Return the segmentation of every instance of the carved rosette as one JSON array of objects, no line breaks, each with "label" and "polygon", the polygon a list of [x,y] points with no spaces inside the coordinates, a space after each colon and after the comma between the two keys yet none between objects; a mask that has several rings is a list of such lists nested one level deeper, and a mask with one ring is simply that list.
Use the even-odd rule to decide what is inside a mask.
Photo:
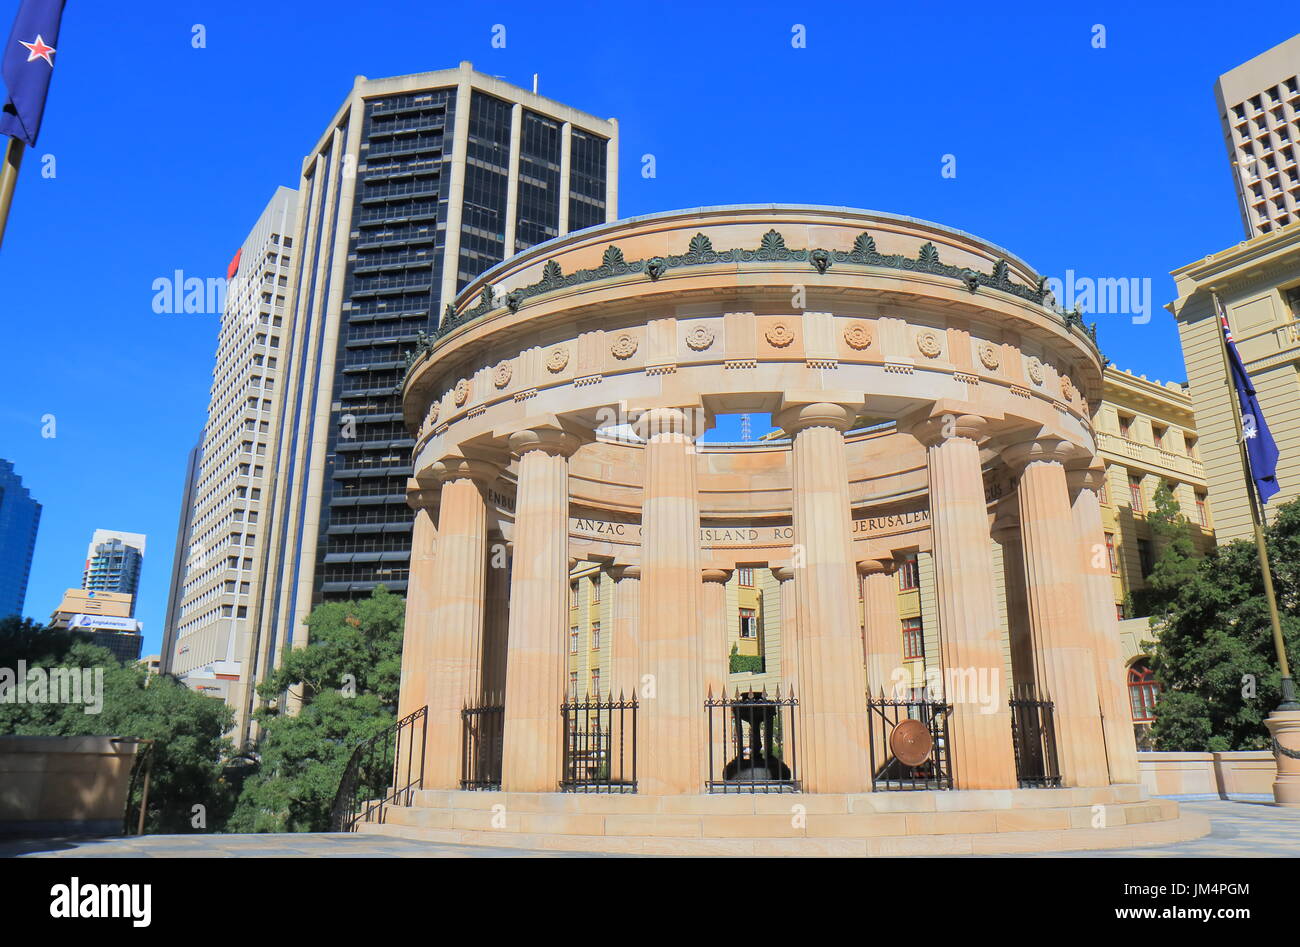
[{"label": "carved rosette", "polygon": [[510,382],[512,375],[512,364],[508,361],[502,361],[494,368],[493,378],[494,384],[498,389],[506,387]]},{"label": "carved rosette", "polygon": [[715,338],[715,331],[706,324],[697,324],[690,329],[686,335],[686,343],[693,351],[703,351],[711,346]]},{"label": "carved rosette", "polygon": [[844,330],[844,341],[854,350],[861,351],[869,347],[872,341],[869,329],[863,323],[853,323]]},{"label": "carved rosette", "polygon": [[1031,380],[1038,385],[1042,385],[1044,380],[1044,375],[1042,362],[1038,358],[1034,357],[1029,360],[1028,365],[1028,373]]},{"label": "carved rosette", "polygon": [[942,347],[938,335],[933,331],[928,330],[919,333],[916,339],[917,349],[928,358],[935,358],[941,353]]},{"label": "carved rosette", "polygon": [[462,379],[457,382],[454,391],[454,397],[456,406],[463,406],[467,401],[470,391],[470,382],[466,379]]},{"label": "carved rosette", "polygon": [[1000,358],[996,347],[990,343],[986,342],[981,342],[978,347],[978,355],[982,365],[989,370],[996,370],[1000,364]]},{"label": "carved rosette", "polygon": [[780,349],[789,346],[793,341],[795,337],[794,333],[785,323],[775,323],[766,330],[765,337],[769,344]]},{"label": "carved rosette", "polygon": [[563,370],[567,366],[569,359],[569,354],[567,348],[561,344],[553,348],[548,355],[545,363],[548,370],[553,373],[557,373]]},{"label": "carved rosette", "polygon": [[1073,401],[1075,392],[1071,380],[1068,375],[1061,375],[1060,382],[1061,392],[1064,399],[1068,402]]},{"label": "carved rosette", "polygon": [[638,346],[638,342],[635,336],[630,333],[620,333],[615,339],[611,346],[611,354],[616,358],[622,360],[631,357],[637,350]]},{"label": "carved rosette", "polygon": [[440,416],[441,400],[435,400],[432,404],[426,416],[425,426],[430,432],[436,425]]}]

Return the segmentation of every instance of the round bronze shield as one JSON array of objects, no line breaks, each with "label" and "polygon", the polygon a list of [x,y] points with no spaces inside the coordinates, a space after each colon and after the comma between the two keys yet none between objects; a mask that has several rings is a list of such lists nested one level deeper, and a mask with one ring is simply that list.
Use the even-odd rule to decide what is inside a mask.
[{"label": "round bronze shield", "polygon": [[890,736],[890,749],[894,756],[903,764],[909,766],[917,766],[929,757],[933,748],[933,740],[928,727],[921,721],[914,719],[907,719],[897,723]]}]

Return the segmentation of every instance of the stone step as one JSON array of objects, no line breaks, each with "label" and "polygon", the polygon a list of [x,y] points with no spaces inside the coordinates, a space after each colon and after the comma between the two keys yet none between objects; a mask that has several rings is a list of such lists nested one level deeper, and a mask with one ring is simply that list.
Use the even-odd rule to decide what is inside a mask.
[{"label": "stone step", "polygon": [[[847,857],[1008,854],[1041,851],[1075,851],[1160,845],[1202,837],[1209,832],[1209,821],[1203,816],[1169,811],[1160,802],[1135,808],[1121,806],[1127,817],[1131,811],[1164,818],[1139,819],[1105,827],[1015,828],[1005,819],[999,832],[951,831],[940,834],[819,835],[811,819],[804,834],[792,836],[754,835],[707,837],[701,835],[571,834],[546,830],[547,822],[531,822],[531,831],[436,826],[440,812],[411,808],[403,810],[399,818],[415,820],[409,824],[395,820],[360,826],[362,832],[444,843],[541,850],[619,854],[754,857],[783,856],[842,856]],[[821,827],[829,832],[836,825],[829,823]],[[614,824],[625,830],[640,827]],[[659,827],[670,831],[667,822]]]}]

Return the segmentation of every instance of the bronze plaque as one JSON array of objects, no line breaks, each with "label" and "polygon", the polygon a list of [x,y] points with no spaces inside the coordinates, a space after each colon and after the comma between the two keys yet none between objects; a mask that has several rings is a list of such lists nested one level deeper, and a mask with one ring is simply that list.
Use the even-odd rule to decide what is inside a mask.
[{"label": "bronze plaque", "polygon": [[897,723],[890,736],[890,749],[894,756],[903,764],[909,766],[917,766],[929,757],[933,748],[933,740],[928,727],[921,720],[907,719]]}]

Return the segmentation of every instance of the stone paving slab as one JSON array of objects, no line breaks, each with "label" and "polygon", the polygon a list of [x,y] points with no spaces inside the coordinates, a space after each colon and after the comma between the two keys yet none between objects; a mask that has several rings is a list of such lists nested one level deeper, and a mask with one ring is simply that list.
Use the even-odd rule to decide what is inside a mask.
[{"label": "stone paving slab", "polygon": [[[89,839],[0,840],[0,857],[191,858],[267,857],[280,858],[349,857],[353,858],[576,857],[616,857],[599,853],[566,852],[442,843],[378,835],[306,833],[296,834],[229,835],[211,834],[131,837]],[[1204,838],[1164,846],[1092,851],[1027,853],[1027,857],[1130,858],[1137,857],[1300,858],[1300,810],[1282,809],[1265,803],[1217,800],[1180,802],[1185,811],[1203,814],[1211,820],[1212,832]],[[1016,855],[979,857],[1026,857]]]}]

